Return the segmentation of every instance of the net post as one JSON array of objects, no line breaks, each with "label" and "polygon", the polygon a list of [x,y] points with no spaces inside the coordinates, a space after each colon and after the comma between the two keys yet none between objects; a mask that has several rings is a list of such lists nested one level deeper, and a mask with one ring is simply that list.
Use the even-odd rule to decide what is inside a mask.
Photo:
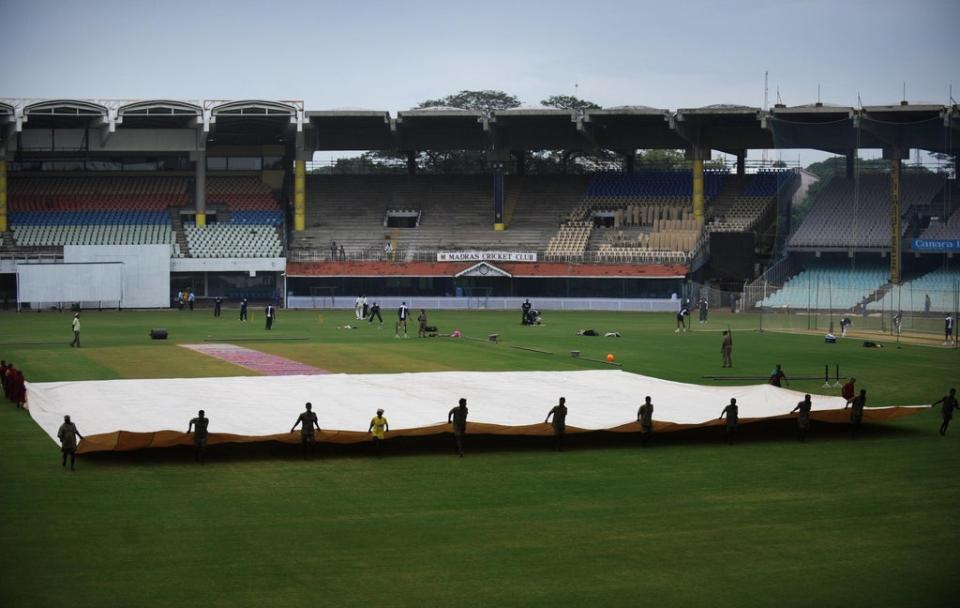
[{"label": "net post", "polygon": [[825,364],[824,367],[824,376],[825,382],[823,386],[823,387],[828,388],[832,385],[830,384],[829,379],[829,364]]}]

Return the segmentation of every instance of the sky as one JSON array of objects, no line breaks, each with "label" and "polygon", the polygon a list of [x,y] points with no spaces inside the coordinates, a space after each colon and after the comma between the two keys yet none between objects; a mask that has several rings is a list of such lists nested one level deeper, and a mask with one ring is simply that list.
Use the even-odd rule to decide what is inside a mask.
[{"label": "sky", "polygon": [[272,99],[304,101],[308,110],[356,107],[394,112],[464,89],[498,89],[516,95],[529,107],[553,94],[575,94],[604,106],[641,105],[672,109],[723,103],[763,106],[763,71],[769,72],[769,103],[803,104],[816,101],[819,85],[823,102],[854,106],[898,103],[905,84],[908,101],[948,104],[950,84],[960,99],[960,0],[920,0],[636,1],[581,0],[457,2],[304,1],[102,0],[0,0],[0,98],[181,99]]}]

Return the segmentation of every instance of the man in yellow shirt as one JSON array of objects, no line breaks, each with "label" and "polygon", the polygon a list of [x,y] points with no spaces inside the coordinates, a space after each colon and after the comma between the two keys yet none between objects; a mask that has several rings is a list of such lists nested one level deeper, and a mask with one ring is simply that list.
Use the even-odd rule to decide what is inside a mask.
[{"label": "man in yellow shirt", "polygon": [[382,409],[378,409],[375,417],[372,417],[368,431],[372,436],[376,449],[377,457],[381,457],[382,449],[382,445],[385,435],[385,433],[389,431],[389,425],[387,419],[383,416],[384,410]]}]

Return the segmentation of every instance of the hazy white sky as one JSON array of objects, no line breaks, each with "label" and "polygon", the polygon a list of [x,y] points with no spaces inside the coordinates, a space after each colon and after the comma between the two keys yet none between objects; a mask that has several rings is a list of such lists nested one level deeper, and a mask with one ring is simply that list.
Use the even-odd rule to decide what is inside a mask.
[{"label": "hazy white sky", "polygon": [[898,102],[905,80],[908,100],[947,103],[950,84],[960,89],[960,0],[821,0],[739,1],[547,1],[426,2],[247,1],[161,0],[0,0],[0,97],[232,99],[302,99],[308,109],[363,107],[394,112],[463,89],[493,88],[517,95],[529,106],[550,95],[574,93],[606,106],[639,104],[673,109],[718,103],[763,104],[763,71],[770,70],[770,103],[775,103],[777,87],[788,106],[815,101],[819,83],[823,102],[856,105],[859,93],[865,105]]}]

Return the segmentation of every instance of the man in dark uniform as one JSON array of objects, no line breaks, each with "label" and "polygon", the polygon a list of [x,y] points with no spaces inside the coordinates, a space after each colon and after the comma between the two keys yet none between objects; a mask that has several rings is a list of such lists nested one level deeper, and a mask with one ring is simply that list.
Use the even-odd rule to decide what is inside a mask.
[{"label": "man in dark uniform", "polygon": [[798,413],[797,420],[798,424],[799,438],[803,443],[810,425],[810,414],[812,407],[811,396],[806,394],[803,401],[799,402],[795,408],[790,413],[796,412]]},{"label": "man in dark uniform", "polygon": [[305,406],[305,411],[301,413],[290,431],[292,434],[298,425],[301,425],[301,439],[303,450],[303,457],[307,458],[308,447],[315,443],[315,431],[321,431],[318,422],[318,417],[312,410],[312,404],[308,401]]},{"label": "man in dark uniform", "polygon": [[240,321],[247,321],[247,300],[244,298],[241,303],[240,312]]},{"label": "man in dark uniform", "polygon": [[532,306],[529,299],[525,299],[521,306],[522,314],[522,325],[526,325],[530,324],[529,314]]},{"label": "man in dark uniform", "polygon": [[198,416],[190,420],[187,433],[193,432],[193,436],[195,448],[195,462],[205,463],[205,449],[207,444],[209,419],[205,417],[204,410],[199,410]]},{"label": "man in dark uniform", "polygon": [[784,382],[788,384],[786,376],[782,369],[781,364],[776,364],[776,368],[771,373],[768,383],[771,385],[778,387],[781,387]]},{"label": "man in dark uniform", "polygon": [[62,459],[62,466],[66,467],[67,458],[69,454],[70,462],[70,469],[75,471],[75,462],[77,443],[77,438],[84,439],[73,422],[72,423],[69,415],[64,415],[64,422],[59,428],[57,436],[61,443]]},{"label": "man in dark uniform", "polygon": [[844,409],[852,405],[850,422],[851,420],[851,439],[855,439],[856,434],[861,426],[864,409],[866,402],[866,389],[861,389],[860,394],[850,399]]},{"label": "man in dark uniform", "polygon": [[686,329],[685,318],[689,314],[689,310],[685,302],[676,314],[677,328],[675,329],[675,333],[686,332],[687,328]]},{"label": "man in dark uniform", "polygon": [[554,406],[548,413],[544,423],[549,422],[552,415],[553,419],[552,425],[554,430],[554,447],[556,451],[563,451],[563,436],[565,432],[565,421],[567,413],[567,409],[564,397],[560,397],[558,405]]},{"label": "man in dark uniform", "polygon": [[701,298],[699,305],[699,323],[704,324],[708,322],[708,303],[705,298]]},{"label": "man in dark uniform", "polygon": [[948,395],[930,405],[933,407],[942,403],[942,410],[941,410],[943,422],[939,430],[940,435],[944,437],[952,417],[954,410],[959,408],[955,388],[951,388]]},{"label": "man in dark uniform", "polygon": [[217,318],[221,316],[222,298],[218,296],[215,300],[214,315]]},{"label": "man in dark uniform", "polygon": [[398,309],[398,321],[397,323],[395,337],[399,337],[401,327],[402,329],[404,338],[408,338],[407,331],[407,321],[409,314],[409,309],[404,301]]},{"label": "man in dark uniform", "polygon": [[448,423],[452,423],[453,427],[453,432],[455,437],[458,453],[461,458],[464,454],[462,444],[462,437],[466,430],[467,424],[467,417],[468,413],[467,402],[465,398],[461,398],[457,407],[451,409],[448,415]]},{"label": "man in dark uniform", "polygon": [[268,304],[265,310],[266,323],[265,328],[267,330],[271,330],[275,316],[276,312],[275,308],[272,304]]},{"label": "man in dark uniform", "polygon": [[841,336],[846,338],[848,329],[852,324],[851,318],[845,316],[840,319]]},{"label": "man in dark uniform", "polygon": [[640,424],[642,429],[641,442],[642,447],[646,447],[648,440],[652,436],[653,422],[652,417],[654,409],[650,396],[646,396],[645,401],[638,410],[637,416],[637,420]]},{"label": "man in dark uniform", "polygon": [[727,368],[732,368],[732,332],[729,330],[723,330],[723,340],[721,348],[723,363],[722,367]]},{"label": "man in dark uniform", "polygon": [[369,313],[369,317],[368,321],[371,325],[375,316],[379,321],[379,325],[378,329],[382,329],[383,325],[383,319],[381,315],[380,308],[377,302],[373,302],[372,306],[370,308]]},{"label": "man in dark uniform", "polygon": [[735,398],[731,398],[730,402],[722,411],[719,419],[726,417],[726,433],[728,441],[728,444],[732,445],[738,425],[738,408]]}]

